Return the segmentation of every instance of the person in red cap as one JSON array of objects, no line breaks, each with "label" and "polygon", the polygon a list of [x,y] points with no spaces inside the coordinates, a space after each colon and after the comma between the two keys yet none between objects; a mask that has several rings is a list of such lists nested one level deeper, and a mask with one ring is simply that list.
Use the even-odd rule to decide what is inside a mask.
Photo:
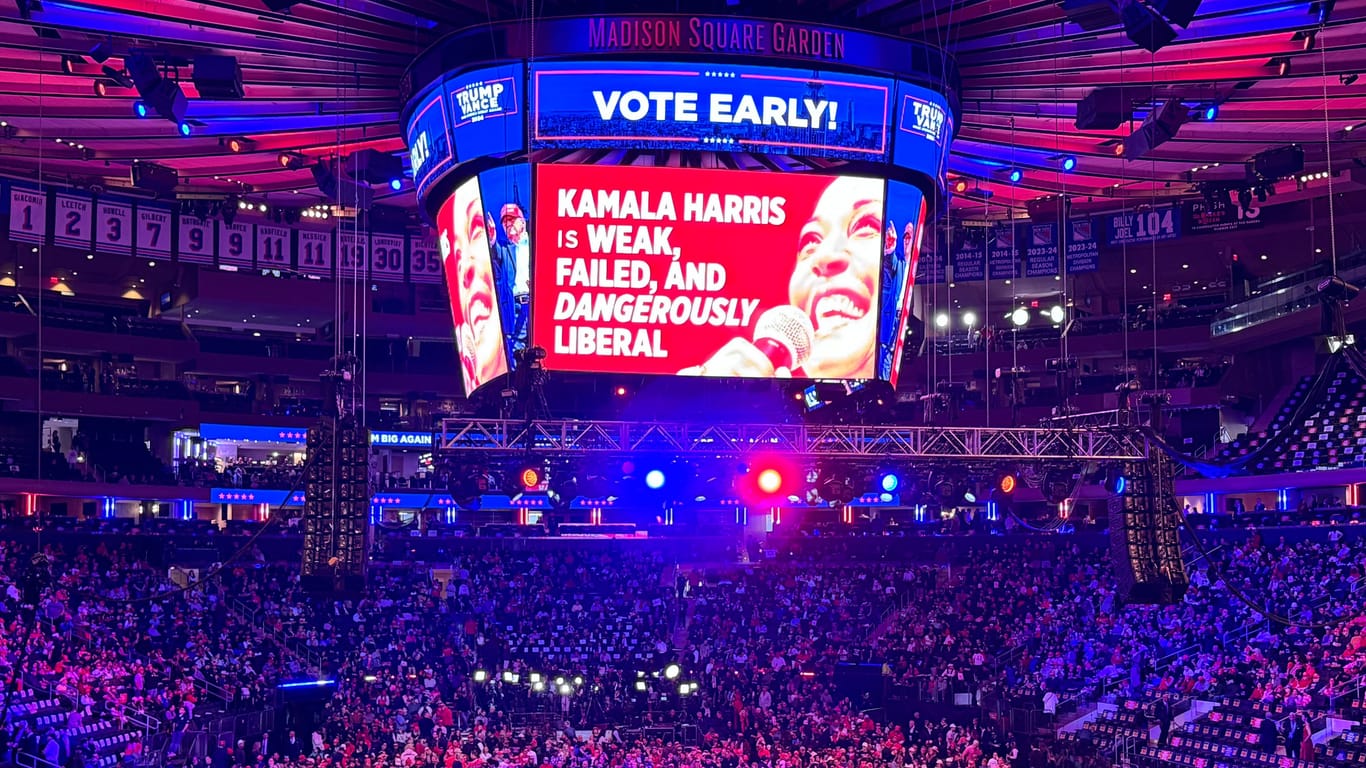
[{"label": "person in red cap", "polygon": [[514,353],[525,348],[530,298],[530,240],[525,213],[519,204],[511,202],[503,205],[500,211],[500,222],[506,243],[499,246],[503,263],[511,278],[511,291],[513,306],[513,319],[508,334]]}]

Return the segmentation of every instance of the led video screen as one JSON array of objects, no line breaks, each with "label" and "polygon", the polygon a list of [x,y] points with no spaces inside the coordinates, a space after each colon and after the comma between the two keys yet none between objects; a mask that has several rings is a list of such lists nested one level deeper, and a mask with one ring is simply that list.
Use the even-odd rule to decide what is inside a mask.
[{"label": "led video screen", "polygon": [[906,324],[912,290],[923,239],[927,208],[923,191],[911,185],[891,180],[887,185],[886,204],[886,232],[883,265],[878,377],[896,386],[905,342]]},{"label": "led video screen", "polygon": [[497,227],[492,217],[486,214],[478,178],[471,178],[456,188],[440,207],[437,222],[438,240],[450,301],[456,343],[458,348],[465,391],[469,393],[508,371],[507,353],[498,296],[498,286],[491,257],[490,242],[496,238]]},{"label": "led video screen", "polygon": [[514,371],[520,354],[529,344],[530,299],[532,284],[531,266],[532,262],[530,229],[531,187],[530,165],[516,164],[487,170],[478,175],[485,220],[495,222],[489,240],[492,255],[493,274],[499,306],[504,345]]},{"label": "led video screen", "polygon": [[691,63],[629,62],[554,62],[532,66],[533,146],[567,148],[615,147],[789,154],[881,162],[888,160],[894,83],[888,79],[806,69]]},{"label": "led video screen", "polygon": [[532,316],[532,339],[547,352],[546,368],[564,371],[740,377],[867,379],[877,376],[883,254],[887,238],[883,225],[884,181],[864,177],[623,166],[540,165],[536,172]]},{"label": "led video screen", "polygon": [[463,73],[446,81],[446,91],[456,158],[462,163],[474,158],[507,154],[524,147],[525,131],[521,98],[525,68],[518,64],[484,68]]}]

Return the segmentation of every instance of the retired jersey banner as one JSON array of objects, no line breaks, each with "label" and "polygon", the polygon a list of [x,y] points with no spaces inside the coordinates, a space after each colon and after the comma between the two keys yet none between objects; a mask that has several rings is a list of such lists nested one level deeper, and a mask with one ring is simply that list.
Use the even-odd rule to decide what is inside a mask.
[{"label": "retired jersey banner", "polygon": [[56,213],[54,219],[54,227],[53,240],[56,245],[85,249],[92,248],[94,204],[93,200],[87,196],[58,193],[54,196]]},{"label": "retired jersey banner", "polygon": [[370,239],[370,267],[371,279],[378,281],[402,282],[404,278],[404,255],[405,238],[401,235],[372,233]]},{"label": "retired jersey banner", "polygon": [[287,271],[293,269],[293,233],[290,228],[276,225],[256,224],[254,236],[256,267],[262,270],[272,270]]},{"label": "retired jersey banner", "polygon": [[332,273],[334,252],[333,233],[329,231],[302,230],[298,232],[297,255],[298,270],[303,273],[327,277],[331,277]]},{"label": "retired jersey banner", "polygon": [[137,229],[136,237],[137,253],[139,257],[161,260],[171,260],[173,253],[172,215],[171,210],[139,203],[136,213]]},{"label": "retired jersey banner", "polygon": [[442,257],[438,242],[434,235],[425,235],[420,237],[415,237],[410,240],[410,246],[408,254],[408,274],[411,281],[417,283],[440,283],[442,278]]},{"label": "retired jersey banner", "polygon": [[1095,220],[1091,218],[1084,218],[1067,221],[1066,270],[1070,275],[1098,271],[1098,253],[1099,245],[1096,235]]},{"label": "retired jersey banner", "polygon": [[215,255],[215,241],[213,224],[201,218],[181,214],[178,218],[177,249],[177,259],[182,262],[202,264],[213,264]]},{"label": "retired jersey banner", "polygon": [[41,243],[46,239],[47,227],[47,193],[42,190],[10,186],[10,224],[9,233],[10,239],[15,241]]},{"label": "retired jersey banner", "polygon": [[99,200],[96,207],[96,218],[94,226],[94,246],[98,252],[120,255],[131,255],[135,236],[135,230],[132,205],[128,203]]},{"label": "retired jersey banner", "polygon": [[218,224],[218,261],[221,266],[229,266],[245,269],[253,268],[253,244],[251,236],[251,225],[236,221],[230,224],[220,220]]}]

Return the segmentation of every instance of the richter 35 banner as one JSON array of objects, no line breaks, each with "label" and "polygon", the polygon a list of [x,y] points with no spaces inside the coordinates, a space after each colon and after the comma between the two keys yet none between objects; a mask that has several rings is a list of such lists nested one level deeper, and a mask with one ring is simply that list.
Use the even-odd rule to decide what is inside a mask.
[{"label": "richter 35 banner", "polygon": [[884,181],[857,177],[664,168],[545,165],[537,169],[534,286],[532,293],[532,336],[547,352],[546,367],[558,370],[737,377],[873,378],[876,372],[879,283],[884,243]]}]

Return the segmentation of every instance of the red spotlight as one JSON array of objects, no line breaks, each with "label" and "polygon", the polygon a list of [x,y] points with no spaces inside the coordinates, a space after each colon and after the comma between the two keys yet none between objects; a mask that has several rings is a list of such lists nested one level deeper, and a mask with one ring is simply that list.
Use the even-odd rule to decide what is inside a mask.
[{"label": "red spotlight", "polygon": [[955,182],[953,189],[956,194],[963,194],[968,188],[968,182],[964,179],[960,179]]},{"label": "red spotlight", "polygon": [[535,467],[524,467],[519,475],[519,480],[523,489],[527,491],[535,490],[541,486],[544,479],[540,470]]},{"label": "red spotlight", "polygon": [[999,481],[998,486],[1003,493],[1010,494],[1017,488],[1017,479],[1015,475],[1009,473],[1002,476]]}]

